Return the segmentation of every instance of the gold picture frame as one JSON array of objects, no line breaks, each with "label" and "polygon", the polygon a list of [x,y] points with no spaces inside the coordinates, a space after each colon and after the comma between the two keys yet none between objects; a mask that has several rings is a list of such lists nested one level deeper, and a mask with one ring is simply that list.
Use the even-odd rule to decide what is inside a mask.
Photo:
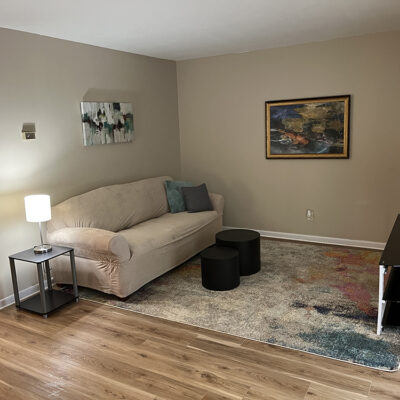
[{"label": "gold picture frame", "polygon": [[350,95],[336,96],[287,100],[265,101],[266,123],[266,159],[308,158],[312,159],[319,158],[334,158],[349,159],[350,108]]}]

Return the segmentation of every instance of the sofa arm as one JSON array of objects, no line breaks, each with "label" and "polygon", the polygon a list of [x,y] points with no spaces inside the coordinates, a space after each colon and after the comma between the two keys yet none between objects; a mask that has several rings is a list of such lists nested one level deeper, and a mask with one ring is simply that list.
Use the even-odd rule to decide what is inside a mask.
[{"label": "sofa arm", "polygon": [[124,237],[111,231],[93,228],[70,228],[63,228],[52,232],[47,235],[49,242],[56,245],[62,245],[74,248],[75,255],[85,258],[94,259],[99,259],[99,256],[106,256],[117,257],[120,262],[128,261],[132,255],[128,243]]},{"label": "sofa arm", "polygon": [[223,214],[224,204],[224,198],[222,195],[214,193],[209,193],[209,197],[210,199],[214,210],[217,211],[218,215],[222,215]]}]

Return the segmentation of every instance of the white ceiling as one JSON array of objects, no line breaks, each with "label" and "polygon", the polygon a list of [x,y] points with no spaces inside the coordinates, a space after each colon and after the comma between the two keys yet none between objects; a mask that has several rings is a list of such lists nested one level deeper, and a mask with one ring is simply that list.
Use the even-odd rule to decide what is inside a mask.
[{"label": "white ceiling", "polygon": [[0,26],[13,29],[124,51],[169,59],[178,60],[231,53],[237,53],[260,49],[359,35],[367,33],[400,29],[400,0],[106,0],[0,0]]}]

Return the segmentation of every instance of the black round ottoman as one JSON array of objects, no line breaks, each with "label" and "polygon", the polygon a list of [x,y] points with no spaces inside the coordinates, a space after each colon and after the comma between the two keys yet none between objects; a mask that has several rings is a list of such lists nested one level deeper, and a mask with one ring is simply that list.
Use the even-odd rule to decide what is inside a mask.
[{"label": "black round ottoman", "polygon": [[240,275],[244,276],[253,274],[259,271],[261,263],[260,260],[260,234],[255,231],[243,229],[232,229],[222,231],[216,234],[216,245],[227,247],[236,248],[239,252]]},{"label": "black round ottoman", "polygon": [[219,247],[213,246],[201,252],[201,261],[202,285],[206,288],[212,290],[221,291],[235,289],[240,283],[239,255],[237,250],[231,248]]}]

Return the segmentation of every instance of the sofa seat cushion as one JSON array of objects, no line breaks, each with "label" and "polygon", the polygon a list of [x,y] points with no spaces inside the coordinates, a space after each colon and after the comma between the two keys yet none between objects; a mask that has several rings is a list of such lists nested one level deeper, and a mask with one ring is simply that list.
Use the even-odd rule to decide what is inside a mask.
[{"label": "sofa seat cushion", "polygon": [[216,211],[204,211],[206,212],[192,213],[184,212],[175,214],[167,213],[159,217],[143,222],[128,229],[118,232],[119,235],[125,237],[130,247],[133,257],[146,253],[156,248],[162,247],[191,235],[219,217]]}]

